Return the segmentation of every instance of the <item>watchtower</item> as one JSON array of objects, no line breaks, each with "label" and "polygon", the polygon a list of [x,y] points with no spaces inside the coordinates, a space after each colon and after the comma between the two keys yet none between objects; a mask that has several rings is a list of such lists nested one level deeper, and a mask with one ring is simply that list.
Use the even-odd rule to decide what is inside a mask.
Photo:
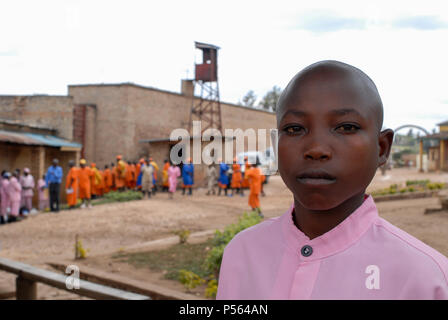
[{"label": "watchtower", "polygon": [[195,64],[195,87],[199,86],[200,90],[200,96],[199,101],[193,97],[189,123],[189,131],[192,132],[192,127],[193,121],[201,121],[201,134],[206,130],[210,128],[215,128],[222,132],[221,111],[219,89],[217,67],[217,59],[219,47],[210,44],[195,42],[195,48],[202,50],[202,63]]}]

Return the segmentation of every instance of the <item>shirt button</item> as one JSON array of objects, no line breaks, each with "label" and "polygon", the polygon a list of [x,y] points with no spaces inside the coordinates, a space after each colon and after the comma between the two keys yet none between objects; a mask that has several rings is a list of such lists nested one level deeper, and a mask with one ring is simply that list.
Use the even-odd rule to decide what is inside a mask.
[{"label": "shirt button", "polygon": [[308,245],[306,245],[301,248],[301,253],[304,257],[308,257],[312,255],[313,251],[312,247]]}]

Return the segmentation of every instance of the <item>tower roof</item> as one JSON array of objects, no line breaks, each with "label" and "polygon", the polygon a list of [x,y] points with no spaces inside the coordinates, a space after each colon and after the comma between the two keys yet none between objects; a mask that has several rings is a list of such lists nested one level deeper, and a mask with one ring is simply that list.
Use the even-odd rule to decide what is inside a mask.
[{"label": "tower roof", "polygon": [[220,48],[220,47],[210,44],[203,43],[199,42],[195,42],[195,44],[196,48],[203,49],[208,49],[219,50]]}]

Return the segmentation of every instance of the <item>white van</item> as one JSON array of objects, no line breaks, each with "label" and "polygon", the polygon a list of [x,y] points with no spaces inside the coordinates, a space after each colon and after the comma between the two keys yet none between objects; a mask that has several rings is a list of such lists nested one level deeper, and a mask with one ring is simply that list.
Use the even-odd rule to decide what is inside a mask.
[{"label": "white van", "polygon": [[237,162],[242,165],[242,171],[243,173],[245,170],[244,162],[245,164],[244,158],[247,156],[250,164],[255,164],[257,161],[257,157],[263,174],[267,176],[271,175],[276,173],[276,167],[274,170],[275,162],[275,158],[274,151],[272,147],[271,147],[263,151],[254,151],[242,152],[237,154]]}]

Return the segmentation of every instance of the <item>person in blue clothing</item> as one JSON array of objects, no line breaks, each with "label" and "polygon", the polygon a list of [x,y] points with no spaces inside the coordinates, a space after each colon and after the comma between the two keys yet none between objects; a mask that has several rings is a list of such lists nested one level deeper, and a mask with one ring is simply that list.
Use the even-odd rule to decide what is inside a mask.
[{"label": "person in blue clothing", "polygon": [[46,186],[49,190],[50,206],[50,210],[53,212],[59,212],[59,197],[60,187],[62,179],[63,173],[62,168],[58,165],[59,161],[55,158],[52,162],[52,166],[49,167],[46,173],[45,178],[46,182]]},{"label": "person in blue clothing", "polygon": [[140,170],[139,174],[137,178],[137,182],[136,183],[137,189],[143,192],[142,189],[142,184],[143,170],[144,166],[145,168],[146,162],[141,160],[143,160],[142,158],[140,161]]},{"label": "person in blue clothing", "polygon": [[194,183],[194,166],[191,162],[191,158],[188,158],[187,163],[184,163],[182,167],[182,171],[183,187],[182,195],[185,195],[185,190],[187,189],[189,190],[188,195],[192,195],[192,187]]},{"label": "person in blue clothing", "polygon": [[219,186],[218,195],[219,197],[221,194],[221,190],[224,190],[226,197],[227,195],[227,191],[229,183],[229,178],[227,174],[229,167],[225,162],[222,162],[222,159],[219,159],[220,165],[219,169],[219,173],[218,186]]}]

